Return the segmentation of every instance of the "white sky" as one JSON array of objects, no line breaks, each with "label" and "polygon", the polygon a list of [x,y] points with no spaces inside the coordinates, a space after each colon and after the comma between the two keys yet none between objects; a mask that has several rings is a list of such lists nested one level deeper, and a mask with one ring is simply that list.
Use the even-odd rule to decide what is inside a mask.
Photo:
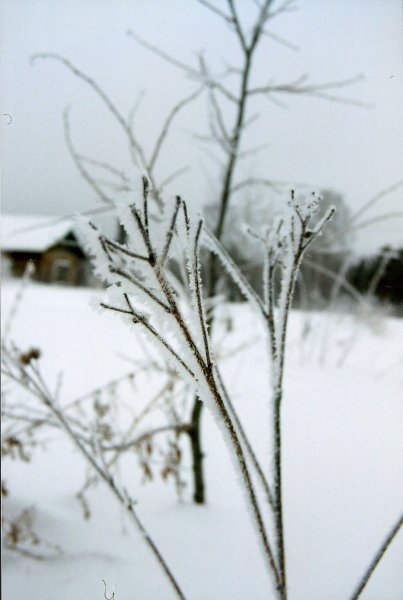
[{"label": "white sky", "polygon": [[[186,63],[195,64],[197,52],[203,50],[214,71],[240,62],[236,40],[220,20],[194,0],[3,0],[1,13],[2,212],[38,214],[64,214],[86,209],[96,204],[96,195],[80,177],[65,147],[61,114],[66,104],[71,106],[72,132],[76,146],[85,154],[129,170],[130,164],[124,138],[118,126],[92,92],[56,61],[39,61],[30,67],[29,57],[36,52],[55,52],[63,55],[99,82],[126,116],[141,90],[146,92],[137,114],[135,130],[146,149],[150,149],[168,111],[179,99],[195,90],[195,84],[125,35],[129,27],[148,40]],[[266,144],[261,154],[246,159],[243,168],[245,175],[310,183],[316,188],[326,187],[342,193],[352,210],[356,210],[378,192],[403,178],[402,0],[299,0],[297,11],[283,14],[268,25],[271,32],[285,37],[300,49],[297,53],[266,38],[259,49],[253,78],[255,83],[288,82],[307,72],[313,82],[327,82],[363,74],[364,80],[338,93],[371,104],[371,108],[359,108],[313,98],[285,97],[286,109],[263,99],[255,101],[249,112],[261,116],[250,129],[243,148]],[[202,97],[179,116],[161,158],[160,179],[188,163],[192,169],[170,188],[197,204],[214,201],[221,153],[195,140],[191,133],[206,133],[206,100]],[[358,240],[359,249],[370,251],[383,243],[403,244],[403,218],[377,224],[362,232]],[[373,206],[367,218],[387,212],[403,211],[403,187]],[[248,20],[256,6],[254,0],[237,0],[240,9]],[[217,6],[225,6],[224,0],[216,0]],[[12,115],[11,125],[5,113]]]}]

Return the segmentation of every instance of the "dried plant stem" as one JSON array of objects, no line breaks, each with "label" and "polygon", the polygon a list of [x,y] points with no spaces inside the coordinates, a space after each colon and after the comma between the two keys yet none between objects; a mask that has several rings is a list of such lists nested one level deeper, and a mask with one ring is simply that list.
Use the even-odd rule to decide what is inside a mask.
[{"label": "dried plant stem", "polygon": [[274,501],[273,494],[266,477],[244,428],[235,408],[227,391],[221,376],[217,368],[216,375],[225,400],[226,407],[231,416],[238,435],[242,441],[246,452],[249,457],[259,479],[265,494],[268,504],[274,509]]},{"label": "dried plant stem", "polygon": [[277,567],[262,515],[257,498],[255,490],[249,470],[244,452],[237,433],[219,392],[214,381],[210,381],[210,388],[214,397],[219,413],[227,431],[237,459],[240,468],[246,491],[248,495],[251,506],[266,556],[268,560],[269,569],[273,575],[278,596],[283,600],[282,589],[282,582],[278,567]]},{"label": "dried plant stem", "polygon": [[373,573],[385,554],[395,538],[397,534],[403,525],[403,513],[394,525],[376,554],[370,564],[360,581],[352,596],[351,595],[351,600],[356,600],[359,598],[366,587]]},{"label": "dried plant stem", "polygon": [[[286,600],[287,596],[286,559],[284,533],[283,473],[282,454],[282,433],[283,429],[281,420],[282,416],[283,385],[285,358],[285,347],[287,331],[288,317],[291,305],[301,254],[297,254],[294,258],[291,270],[288,279],[283,284],[285,288],[285,304],[282,313],[282,318],[277,325],[280,331],[280,339],[276,340],[275,349],[275,354],[271,358],[272,370],[274,379],[273,383],[274,397],[273,401],[274,407],[274,481],[275,515],[276,527],[278,560],[282,583],[282,591],[284,600]],[[275,336],[275,331],[268,334],[272,340]]]},{"label": "dried plant stem", "polygon": [[36,367],[31,366],[29,370],[20,366],[20,370],[22,378],[19,384],[24,382],[30,391],[35,391],[35,394],[49,410],[81,454],[94,470],[98,476],[106,485],[118,501],[126,510],[134,524],[140,533],[144,541],[148,546],[168,580],[176,594],[176,596],[182,600],[186,600],[185,596],[173,574],[158,548],[134,509],[133,503],[125,492],[118,487],[114,479],[108,470],[104,467],[100,466],[95,458],[87,449],[71,426],[62,409],[58,408],[45,384],[39,371]]},{"label": "dried plant stem", "polygon": [[[280,241],[280,231],[285,222],[280,222],[277,233],[277,247],[271,246],[267,240],[262,240],[266,249],[266,257],[263,275],[263,300],[258,296],[247,281],[236,264],[232,261],[218,240],[208,233],[208,244],[218,256],[240,291],[259,312],[265,325],[267,333],[272,380],[273,430],[274,488],[274,507],[277,559],[279,578],[278,592],[283,600],[287,597],[286,557],[284,535],[283,472],[282,457],[282,424],[281,419],[283,396],[283,384],[285,360],[285,349],[288,320],[296,281],[303,254],[307,247],[320,232],[333,215],[335,209],[330,209],[314,228],[310,231],[309,226],[313,213],[302,217],[297,204],[294,204],[294,215],[291,219],[289,232],[286,239]],[[278,300],[275,293],[275,269],[281,269],[281,287]],[[291,206],[296,201],[292,192]],[[277,311],[273,310],[278,302]],[[283,248],[283,257],[279,249]]]}]

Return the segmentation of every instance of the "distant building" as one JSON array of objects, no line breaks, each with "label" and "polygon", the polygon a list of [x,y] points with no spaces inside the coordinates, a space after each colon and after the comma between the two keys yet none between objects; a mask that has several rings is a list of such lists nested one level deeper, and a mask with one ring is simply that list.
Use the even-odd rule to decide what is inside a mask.
[{"label": "distant building", "polygon": [[57,220],[53,217],[12,215],[1,215],[1,243],[2,263],[4,259],[8,264],[8,270],[12,276],[21,277],[30,261],[35,265],[35,279],[42,282],[74,286],[79,285],[93,285],[95,280],[92,274],[87,256],[74,223],[69,220]]}]

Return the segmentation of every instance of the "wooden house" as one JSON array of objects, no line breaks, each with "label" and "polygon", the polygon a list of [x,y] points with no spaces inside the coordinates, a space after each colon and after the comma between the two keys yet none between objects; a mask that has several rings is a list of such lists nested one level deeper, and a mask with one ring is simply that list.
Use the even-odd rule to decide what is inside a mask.
[{"label": "wooden house", "polygon": [[94,284],[88,259],[73,221],[67,220],[58,220],[53,217],[10,215],[2,215],[1,220],[1,243],[2,261],[6,262],[10,274],[15,277],[21,277],[30,261],[35,267],[34,278],[41,282],[73,286]]}]

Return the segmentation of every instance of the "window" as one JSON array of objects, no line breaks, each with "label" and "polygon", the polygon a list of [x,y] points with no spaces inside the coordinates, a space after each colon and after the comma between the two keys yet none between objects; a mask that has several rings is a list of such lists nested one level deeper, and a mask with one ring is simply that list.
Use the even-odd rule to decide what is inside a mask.
[{"label": "window", "polygon": [[52,262],[51,277],[51,281],[57,283],[72,283],[71,276],[71,262],[67,259],[61,258],[57,258]]}]

